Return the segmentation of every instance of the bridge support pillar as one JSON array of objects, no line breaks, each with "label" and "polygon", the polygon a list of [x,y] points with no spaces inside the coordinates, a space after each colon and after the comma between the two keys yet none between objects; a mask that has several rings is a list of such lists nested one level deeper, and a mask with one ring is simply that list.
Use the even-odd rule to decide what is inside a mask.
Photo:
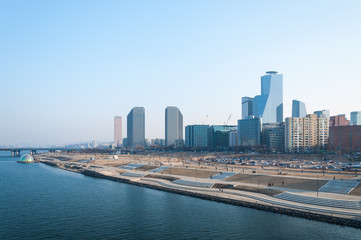
[{"label": "bridge support pillar", "polygon": [[31,150],[31,155],[36,155],[37,154],[37,150]]},{"label": "bridge support pillar", "polygon": [[13,158],[14,157],[20,157],[20,152],[22,151],[18,150],[12,150],[11,154]]}]

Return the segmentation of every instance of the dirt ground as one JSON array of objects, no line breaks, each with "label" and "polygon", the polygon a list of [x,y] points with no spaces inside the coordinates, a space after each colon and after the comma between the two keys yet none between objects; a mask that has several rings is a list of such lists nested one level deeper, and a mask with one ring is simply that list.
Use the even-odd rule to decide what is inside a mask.
[{"label": "dirt ground", "polygon": [[[343,174],[339,172],[326,172],[324,173],[320,171],[315,171],[305,170],[302,172],[301,170],[295,171],[297,170],[283,168],[283,169],[277,168],[279,169],[273,168],[262,168],[258,166],[251,167],[251,166],[244,167],[240,167],[236,166],[238,167],[233,167],[234,171],[248,173],[252,173],[252,171],[257,171],[257,173],[263,174],[276,175],[280,173],[281,171],[283,175],[291,176],[306,177],[312,177],[316,178],[318,176],[327,179],[333,179],[335,176],[335,179],[348,179],[353,178],[356,176],[353,174]],[[228,167],[230,171],[232,168]]]},{"label": "dirt ground", "polygon": [[162,179],[170,181],[174,181],[179,179],[180,178],[170,176],[162,175],[157,175],[149,174],[143,177],[148,178],[153,178]]},{"label": "dirt ground", "polygon": [[88,162],[95,165],[106,166],[117,167],[129,164],[130,162],[131,161],[124,160],[102,159],[98,159]]},{"label": "dirt ground", "polygon": [[150,171],[150,170],[158,168],[160,166],[154,165],[144,165],[142,166],[134,169],[137,170]]},{"label": "dirt ground", "polygon": [[361,183],[349,193],[349,195],[360,196],[361,196]]},{"label": "dirt ground", "polygon": [[165,170],[161,172],[161,173],[178,175],[190,177],[207,178],[208,178],[211,176],[218,174],[220,172],[213,171],[196,169],[178,168],[169,168]]},{"label": "dirt ground", "polygon": [[322,186],[328,182],[327,180],[318,180],[317,184],[317,180],[307,179],[294,178],[288,177],[268,176],[255,174],[251,175],[252,174],[236,174],[224,180],[229,181],[234,181],[253,184],[259,184],[264,186],[268,186],[268,184],[274,184],[271,186],[296,189],[310,191],[314,191]]}]

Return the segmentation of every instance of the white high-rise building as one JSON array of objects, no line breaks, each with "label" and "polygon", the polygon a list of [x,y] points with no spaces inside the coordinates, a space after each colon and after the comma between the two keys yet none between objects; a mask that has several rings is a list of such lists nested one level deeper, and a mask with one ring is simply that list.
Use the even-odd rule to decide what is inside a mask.
[{"label": "white high-rise building", "polygon": [[168,146],[172,145],[175,147],[180,147],[184,145],[183,136],[183,116],[179,109],[175,107],[168,106],[165,110],[165,145]]},{"label": "white high-rise building", "polygon": [[309,114],[304,118],[296,117],[292,117],[286,118],[285,125],[285,152],[315,152],[324,151],[327,149],[329,129],[329,120],[327,117],[323,117],[319,118],[316,114]]},{"label": "white high-rise building", "polygon": [[229,133],[229,147],[237,147],[239,145],[238,142],[238,135],[237,130],[231,130]]},{"label": "white high-rise building", "polygon": [[121,147],[123,143],[122,132],[122,117],[120,116],[115,116],[114,119],[114,146],[117,147]]}]

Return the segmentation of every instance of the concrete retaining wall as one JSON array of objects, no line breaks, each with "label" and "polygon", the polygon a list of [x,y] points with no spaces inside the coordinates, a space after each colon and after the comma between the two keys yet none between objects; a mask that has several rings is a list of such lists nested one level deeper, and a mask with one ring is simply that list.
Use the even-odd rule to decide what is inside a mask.
[{"label": "concrete retaining wall", "polygon": [[277,213],[281,214],[285,214],[290,216],[306,218],[307,219],[320,221],[329,223],[358,228],[361,228],[361,221],[353,219],[349,219],[340,217],[309,212],[292,209],[284,208],[276,206],[265,205],[260,203],[252,203],[244,201],[226,198],[225,197],[209,195],[200,193],[183,190],[179,189],[169,188],[164,186],[160,186],[144,183],[132,181],[125,179],[116,177],[108,176],[103,175],[93,171],[84,170],[83,174],[88,176],[106,179],[119,182],[127,183],[135,185],[178,194],[214,201],[235,205],[245,207]]},{"label": "concrete retaining wall", "polygon": [[[270,205],[266,205],[259,203],[253,203],[245,201],[232,199],[195,192],[155,185],[150,184],[141,182],[133,181],[119,177],[107,176],[94,171],[87,170],[71,169],[63,168],[63,169],[76,172],[81,173],[87,176],[99,178],[106,179],[119,182],[126,183],[148,188],[189,196],[207,200],[220,202],[244,207],[267,211],[275,213],[284,214],[295,217],[300,217],[305,218],[311,220],[315,220],[329,223],[358,228],[361,228],[361,220],[349,219],[330,215],[326,215],[312,212],[303,211],[275,206]],[[49,161],[43,161],[43,163],[54,167],[60,167],[56,163]]]}]

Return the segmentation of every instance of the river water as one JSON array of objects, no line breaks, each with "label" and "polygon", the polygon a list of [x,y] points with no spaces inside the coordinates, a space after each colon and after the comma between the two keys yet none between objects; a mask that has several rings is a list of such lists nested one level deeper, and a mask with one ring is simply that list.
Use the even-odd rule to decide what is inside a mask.
[{"label": "river water", "polygon": [[93,178],[47,166],[39,163],[21,164],[16,162],[17,158],[0,157],[0,239],[303,239],[361,239],[361,230],[283,215],[214,202],[136,186],[107,180]]}]

